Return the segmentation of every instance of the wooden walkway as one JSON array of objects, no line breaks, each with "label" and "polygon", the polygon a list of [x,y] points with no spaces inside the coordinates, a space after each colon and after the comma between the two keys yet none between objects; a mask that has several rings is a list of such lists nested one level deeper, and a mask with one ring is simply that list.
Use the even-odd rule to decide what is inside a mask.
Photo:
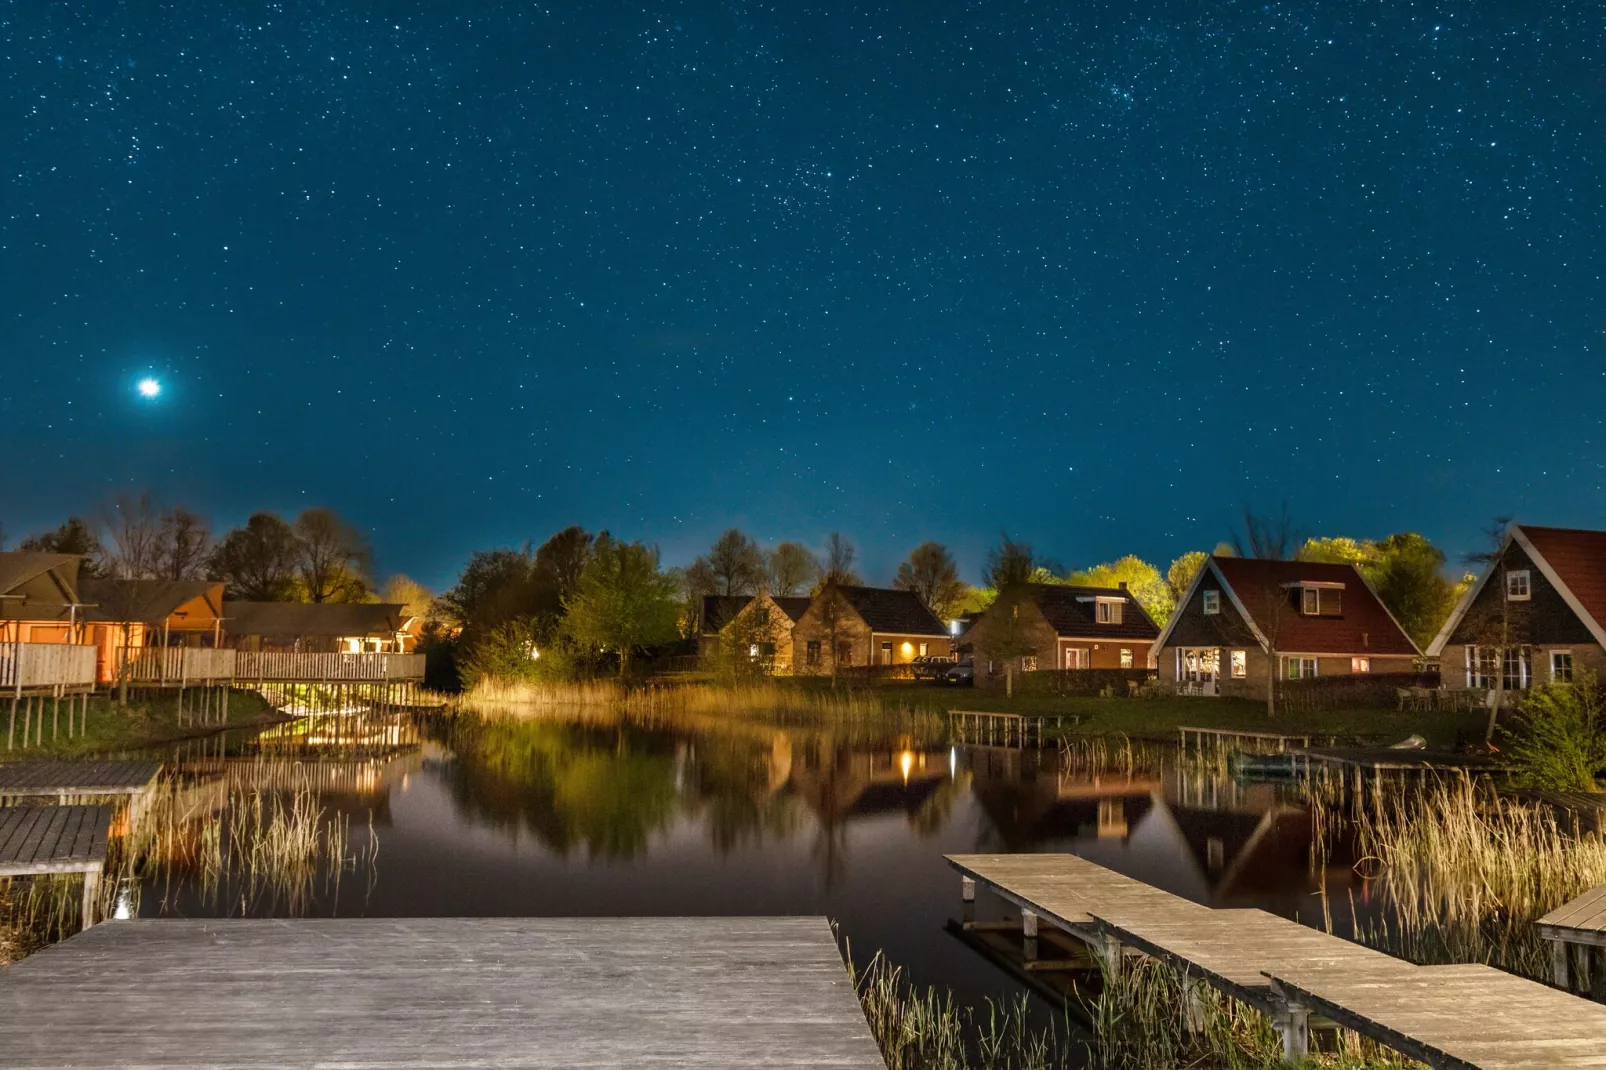
[{"label": "wooden walkway", "polygon": [[0,878],[75,873],[84,874],[83,907],[83,924],[86,929],[94,923],[94,911],[101,874],[104,868],[111,813],[110,808],[97,806],[42,806],[0,808]]},{"label": "wooden walkway", "polygon": [[143,920],[102,925],[0,971],[0,1060],[11,1070],[39,1070],[225,1066],[250,1070],[310,1070],[315,1067],[600,1068],[658,1066],[720,1070],[763,1067],[880,1070],[884,1067],[825,919],[814,918],[498,919]]},{"label": "wooden walkway", "polygon": [[1120,970],[1129,952],[1155,957],[1268,1014],[1281,1033],[1286,1057],[1297,1060],[1307,1052],[1312,1012],[1434,1067],[1515,1070],[1523,1067],[1606,1067],[1606,1007],[1485,966],[1422,967],[1259,910],[1214,910],[1177,897],[1070,854],[951,856],[947,860],[961,873],[963,898],[972,901],[980,884],[1021,909],[1023,934],[1034,937],[1043,918],[1095,947],[1109,970]]},{"label": "wooden walkway", "polygon": [[1583,894],[1539,919],[1535,925],[1541,937],[1551,942],[1555,985],[1564,989],[1581,988],[1589,992],[1606,986],[1606,940],[1606,884]]},{"label": "wooden walkway", "polygon": [[161,763],[152,761],[25,761],[0,763],[0,798],[51,796],[61,799],[94,796],[137,795],[151,787],[161,769]]}]

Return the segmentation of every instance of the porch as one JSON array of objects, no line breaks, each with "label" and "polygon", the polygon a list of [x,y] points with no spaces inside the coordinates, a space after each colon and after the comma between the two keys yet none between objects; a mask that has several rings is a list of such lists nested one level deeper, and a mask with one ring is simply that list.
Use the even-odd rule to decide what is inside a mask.
[{"label": "porch", "polygon": [[132,687],[184,687],[226,684],[235,679],[237,652],[229,649],[178,647],[132,647],[120,649],[119,656],[123,676]]},{"label": "porch", "polygon": [[304,653],[273,651],[235,651],[234,679],[241,683],[356,683],[419,682],[424,678],[424,656],[415,654],[374,653]]}]

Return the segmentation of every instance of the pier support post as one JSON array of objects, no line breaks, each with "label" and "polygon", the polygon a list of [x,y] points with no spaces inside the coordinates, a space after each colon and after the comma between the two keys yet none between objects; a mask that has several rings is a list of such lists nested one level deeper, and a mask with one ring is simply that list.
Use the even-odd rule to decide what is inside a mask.
[{"label": "pier support post", "polygon": [[1184,1022],[1186,1031],[1193,1034],[1204,1033],[1206,1026],[1206,1011],[1204,997],[1204,983],[1184,978]]},{"label": "pier support post", "polygon": [[1033,911],[1021,909],[1021,923],[1023,938],[1023,958],[1029,962],[1036,961],[1039,956],[1038,934],[1039,930],[1039,916]]},{"label": "pier support post", "polygon": [[82,928],[86,930],[95,924],[96,908],[98,904],[98,890],[101,876],[100,872],[93,871],[84,873],[82,909]]},{"label": "pier support post", "polygon": [[963,902],[967,902],[974,903],[976,896],[976,882],[971,877],[961,877],[961,897]]},{"label": "pier support post", "polygon": [[1309,1014],[1307,1009],[1297,1003],[1289,1003],[1285,1011],[1273,1020],[1281,1036],[1284,1061],[1298,1064],[1309,1055]]},{"label": "pier support post", "polygon": [[1109,934],[1104,934],[1102,938],[1101,954],[1108,979],[1113,982],[1120,980],[1124,973],[1124,948],[1118,938]]},{"label": "pier support post", "polygon": [[1559,940],[1551,940],[1551,947],[1554,985],[1564,991],[1570,991],[1569,960],[1568,946],[1566,942]]}]

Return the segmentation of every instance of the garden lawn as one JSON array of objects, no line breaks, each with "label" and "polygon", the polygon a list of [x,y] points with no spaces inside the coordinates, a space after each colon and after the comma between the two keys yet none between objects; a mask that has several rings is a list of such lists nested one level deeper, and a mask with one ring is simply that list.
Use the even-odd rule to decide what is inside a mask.
[{"label": "garden lawn", "polygon": [[[21,747],[23,712],[19,704],[15,729],[18,745],[12,750],[5,749],[10,712],[10,702],[0,704],[0,761],[46,757],[62,757],[139,749],[180,739],[213,734],[225,725],[178,725],[176,696],[166,694],[132,701],[126,709],[117,707],[112,700],[100,694],[90,698],[86,733],[70,740],[66,738],[66,703],[62,704],[58,737],[52,740],[51,704],[46,702],[42,746]],[[236,690],[230,693],[228,727],[247,727],[274,724],[289,719],[275,711],[257,692]]]}]

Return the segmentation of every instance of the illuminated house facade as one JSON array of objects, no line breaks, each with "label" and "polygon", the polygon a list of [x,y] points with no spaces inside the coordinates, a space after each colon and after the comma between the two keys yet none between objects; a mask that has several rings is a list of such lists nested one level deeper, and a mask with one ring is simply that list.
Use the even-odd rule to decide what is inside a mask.
[{"label": "illuminated house facade", "polygon": [[120,650],[127,648],[164,648],[211,649],[223,646],[223,583],[211,581],[129,580],[87,578],[81,583],[90,637],[97,650],[97,679],[103,686],[116,680]]},{"label": "illuminated house facade", "polygon": [[1577,673],[1590,672],[1606,677],[1606,531],[1512,525],[1506,534],[1498,557],[1468,590],[1428,649],[1429,656],[1439,660],[1442,680],[1448,685],[1482,689],[1494,688],[1497,671],[1503,691],[1519,691],[1538,684],[1571,682]]},{"label": "illuminated house facade", "polygon": [[796,674],[824,674],[851,668],[908,666],[918,656],[947,655],[952,647],[948,631],[912,591],[841,585],[828,585],[813,600],[792,627],[792,666]]},{"label": "illuminated house facade", "polygon": [[812,603],[808,597],[779,597],[761,593],[754,596],[709,596],[704,599],[698,647],[699,656],[705,659],[715,658],[728,649],[735,655],[763,664],[767,671],[781,676],[793,672],[793,629]]},{"label": "illuminated house facade", "polygon": [[305,653],[411,653],[416,646],[420,622],[400,604],[376,603],[290,603],[230,601],[223,603],[223,627],[227,643],[240,651],[271,651]]},{"label": "illuminated house facade", "polygon": [[75,555],[17,551],[0,553],[0,643],[81,644],[86,643],[83,600],[79,593],[81,558]]},{"label": "illuminated house facade", "polygon": [[1112,669],[1145,670],[1153,667],[1152,648],[1161,631],[1126,587],[1108,588],[1029,583],[978,616],[964,634],[964,641],[972,647],[977,686],[1003,686],[1005,678],[1005,651],[1019,643],[1035,650],[1027,655],[1014,654],[1016,673],[1044,669]]},{"label": "illuminated house facade", "polygon": [[1160,680],[1174,684],[1180,693],[1265,698],[1270,675],[1289,680],[1371,673],[1412,673],[1422,654],[1353,565],[1264,560],[1213,556],[1206,561],[1155,644]]}]

